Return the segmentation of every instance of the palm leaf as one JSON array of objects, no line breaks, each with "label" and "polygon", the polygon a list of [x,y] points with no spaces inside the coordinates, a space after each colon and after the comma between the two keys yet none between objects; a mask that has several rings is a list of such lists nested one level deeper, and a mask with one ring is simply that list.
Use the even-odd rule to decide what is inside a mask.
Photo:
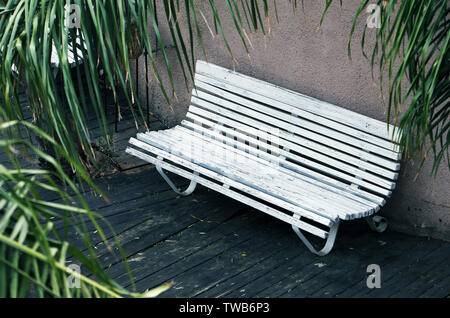
[{"label": "palm leaf", "polygon": [[[41,151],[25,139],[9,139],[10,131],[24,125],[52,143],[64,157],[70,160],[69,155],[53,140],[41,130],[25,122],[14,121],[0,124],[0,145],[10,157],[17,156],[25,148],[29,153],[46,161],[54,168],[50,170],[38,169],[21,169],[20,165],[10,168],[0,165],[0,297],[112,297],[133,296],[137,297],[154,296],[170,287],[166,285],[144,294],[130,293],[108,277],[93,250],[86,228],[85,219],[89,220],[92,225],[101,236],[106,245],[110,245],[98,221],[98,217],[87,207],[77,187],[65,173],[55,159]],[[74,228],[84,240],[89,252],[88,256],[64,239],[64,235],[69,227]],[[40,198],[44,192],[48,195],[55,194],[63,203],[48,202]],[[69,203],[66,187],[71,188],[79,203],[79,207]],[[85,172],[80,172],[81,178],[100,194],[100,190],[94,185]],[[76,260],[78,265],[85,273],[76,271],[66,262],[69,257]],[[79,216],[81,221],[81,228],[71,221]],[[56,221],[65,225],[62,229],[56,230]],[[79,280],[79,285],[71,286],[72,280]],[[75,168],[81,169],[76,162],[72,162]],[[88,277],[89,273],[94,279]]]},{"label": "palm leaf", "polygon": [[[393,122],[402,132],[400,144],[407,155],[412,159],[419,157],[421,168],[427,159],[432,153],[432,175],[436,174],[443,160],[447,160],[447,167],[450,168],[450,161],[448,150],[450,139],[450,125],[448,119],[449,111],[449,71],[450,53],[449,46],[450,34],[448,30],[450,24],[449,17],[450,7],[447,0],[420,0],[402,1],[396,0],[386,1],[380,0],[376,3],[380,9],[381,27],[376,30],[376,38],[370,59],[372,71],[379,60],[380,87],[384,87],[384,81],[388,82],[387,101],[387,122]],[[365,0],[360,3],[350,32],[348,48],[351,55],[350,45],[357,22],[361,15],[370,3]],[[364,31],[361,45],[364,52],[365,41]],[[333,1],[329,0],[326,7],[326,11]]]}]

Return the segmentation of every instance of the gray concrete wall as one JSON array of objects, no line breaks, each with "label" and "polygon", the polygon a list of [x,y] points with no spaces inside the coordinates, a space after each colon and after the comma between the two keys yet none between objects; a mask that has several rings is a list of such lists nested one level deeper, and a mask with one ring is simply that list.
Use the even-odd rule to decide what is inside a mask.
[{"label": "gray concrete wall", "polygon": [[[381,120],[386,120],[386,111],[376,73],[374,81],[371,74],[369,61],[363,57],[360,47],[360,39],[367,14],[364,15],[356,29],[352,49],[352,59],[348,59],[347,50],[348,36],[359,1],[346,1],[342,7],[337,2],[331,6],[322,26],[318,27],[325,1],[304,0],[304,11],[300,8],[294,13],[288,1],[277,1],[280,24],[272,17],[270,35],[264,36],[260,33],[250,35],[253,46],[248,57],[235,30],[224,1],[216,1],[220,12],[224,12],[222,22],[236,61],[236,71],[282,86]],[[448,168],[443,165],[437,178],[433,180],[430,176],[431,162],[427,162],[424,168],[416,179],[417,165],[404,163],[397,189],[381,213],[390,219],[391,229],[417,235],[423,235],[450,240],[450,181]],[[172,111],[166,104],[153,78],[150,90],[152,112],[169,126],[174,126],[183,119],[188,109],[190,95],[185,86],[174,49],[168,49],[169,57],[174,73],[178,101],[174,100]],[[220,36],[211,37],[204,22],[202,26],[209,61],[228,68],[233,68],[232,60]],[[366,36],[366,44],[374,41],[375,29],[369,29]],[[167,44],[172,44],[168,30],[163,30],[162,34]],[[209,10],[206,1],[198,1],[208,17]],[[158,67],[164,69],[162,54],[158,53]],[[145,101],[145,89],[141,84],[140,99]],[[198,58],[204,59],[196,42]],[[146,82],[141,71],[140,83]],[[140,69],[144,68],[143,59],[140,60]],[[161,11],[160,19],[165,22]],[[167,85],[167,76],[163,76]],[[366,52],[371,52],[369,45]],[[181,21],[185,18],[180,16]]]}]

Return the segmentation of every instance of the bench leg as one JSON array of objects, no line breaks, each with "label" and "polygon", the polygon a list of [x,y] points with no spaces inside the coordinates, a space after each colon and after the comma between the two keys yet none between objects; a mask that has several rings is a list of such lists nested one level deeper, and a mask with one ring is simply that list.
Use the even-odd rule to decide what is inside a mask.
[{"label": "bench leg", "polygon": [[374,216],[370,216],[365,218],[369,226],[372,230],[380,233],[384,232],[387,228],[388,227],[388,223],[387,219],[378,215]]},{"label": "bench leg", "polygon": [[[324,246],[320,251],[316,250],[306,237],[303,234],[299,228],[295,226],[292,226],[293,229],[298,236],[310,251],[315,254],[319,256],[324,256],[328,254],[332,249],[334,245],[339,226],[339,224],[340,220],[338,219],[330,229],[329,233],[328,234],[327,240]],[[300,220],[302,218],[299,216],[295,216],[296,218]]]},{"label": "bench leg", "polygon": [[[156,168],[159,173],[169,185],[173,190],[175,192],[179,195],[184,196],[188,196],[193,193],[197,185],[197,181],[191,180],[191,181],[187,189],[183,191],[180,191],[174,184],[159,165],[157,165]],[[194,172],[194,175],[198,176],[198,172]]]}]

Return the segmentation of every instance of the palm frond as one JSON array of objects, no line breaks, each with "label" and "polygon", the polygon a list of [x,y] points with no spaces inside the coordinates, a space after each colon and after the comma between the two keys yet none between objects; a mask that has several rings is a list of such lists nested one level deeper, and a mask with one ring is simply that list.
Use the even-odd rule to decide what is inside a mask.
[{"label": "palm frond", "polygon": [[[450,125],[448,117],[450,111],[449,94],[450,84],[449,80],[450,54],[449,45],[450,35],[448,31],[450,23],[449,17],[450,7],[447,0],[415,0],[407,1],[393,0],[389,1],[379,0],[377,4],[380,14],[381,23],[380,28],[376,29],[376,40],[373,46],[370,61],[373,70],[379,60],[380,86],[384,87],[384,81],[388,82],[387,101],[387,122],[392,122],[402,130],[401,146],[410,158],[421,158],[420,168],[432,153],[432,175],[436,174],[443,160],[447,160],[447,167],[450,168],[450,160],[448,149],[450,138]],[[357,22],[361,15],[368,7],[369,1],[363,0],[357,10],[349,38],[349,55],[351,54],[350,45]],[[365,28],[361,44],[363,51],[365,47]],[[327,9],[333,1],[327,1]]]},{"label": "palm frond", "polygon": [[[145,294],[130,293],[108,277],[93,250],[86,227],[85,219],[89,220],[105,243],[110,244],[97,220],[98,218],[87,206],[76,186],[53,157],[46,154],[24,139],[9,138],[11,129],[16,129],[20,126],[25,125],[54,145],[63,156],[70,160],[68,154],[41,130],[25,122],[12,121],[0,124],[0,145],[11,157],[19,155],[23,149],[28,149],[30,154],[38,157],[54,167],[50,170],[38,169],[21,169],[19,164],[8,168],[0,163],[0,297],[112,297],[133,296],[138,297],[153,296],[167,289],[168,284]],[[83,253],[66,239],[65,235],[69,227],[74,229],[79,234],[88,250],[88,254]],[[68,187],[76,196],[79,207],[70,203],[64,186]],[[62,203],[49,202],[41,198],[42,193],[56,196]],[[81,173],[82,179],[101,193],[85,173]],[[71,220],[79,218],[82,226],[75,225]],[[70,257],[77,262],[70,264],[66,261]],[[65,225],[61,228],[56,229],[57,222]],[[75,167],[81,169],[76,162],[71,162]],[[93,279],[87,276],[92,275]]]},{"label": "palm frond", "polygon": [[[131,60],[145,54],[157,82],[169,106],[176,97],[173,73],[161,34],[159,12],[164,12],[176,54],[187,86],[193,79],[195,60],[194,40],[198,39],[206,59],[206,51],[199,23],[207,23],[206,14],[199,7],[196,0],[184,0],[184,12],[180,1],[172,0],[153,1],[149,0],[121,0],[117,1],[101,0],[46,0],[42,1],[8,0],[0,11],[0,89],[4,104],[1,115],[5,120],[24,119],[18,97],[21,82],[26,88],[34,116],[35,124],[57,140],[76,162],[87,165],[95,163],[90,134],[86,124],[86,109],[91,108],[95,113],[106,141],[112,132],[108,129],[103,101],[101,97],[102,81],[100,70],[104,71],[104,79],[117,101],[119,93],[123,93],[137,122],[147,125],[136,91],[137,84],[131,76]],[[245,48],[249,45],[242,16],[251,21],[251,32],[260,29],[265,33],[263,16],[269,17],[268,1],[242,0],[238,1],[227,1],[229,12],[236,23],[236,29]],[[221,16],[213,0],[208,0],[216,34],[220,34],[231,55],[232,51],[221,23]],[[67,21],[67,11],[70,6],[77,6],[79,27],[69,27]],[[153,51],[157,45],[165,61],[163,67],[157,67],[156,58]],[[54,78],[55,67],[52,63],[52,52],[58,56],[59,74]],[[77,65],[82,64],[75,71],[71,70],[69,55],[73,55]],[[162,73],[168,74],[168,85],[163,85]],[[187,16],[182,25],[180,17],[183,13]],[[183,29],[189,30],[188,37],[183,36]]]}]

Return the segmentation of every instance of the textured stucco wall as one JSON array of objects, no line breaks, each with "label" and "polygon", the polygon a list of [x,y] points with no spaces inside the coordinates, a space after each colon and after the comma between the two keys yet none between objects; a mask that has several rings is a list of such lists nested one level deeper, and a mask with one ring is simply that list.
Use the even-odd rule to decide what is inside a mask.
[{"label": "textured stucco wall", "polygon": [[[322,26],[318,27],[325,1],[304,0],[304,11],[299,7],[294,14],[288,1],[277,1],[280,24],[272,18],[270,35],[264,36],[260,33],[250,35],[253,46],[248,57],[234,28],[234,24],[226,13],[222,18],[222,23],[237,62],[236,71],[297,91],[381,120],[385,120],[386,114],[378,81],[372,78],[369,61],[363,57],[360,47],[360,39],[367,14],[364,15],[356,29],[352,49],[352,59],[348,59],[347,50],[348,36],[359,1],[346,1],[342,7],[337,2],[331,6]],[[450,240],[450,181],[448,169],[443,166],[436,180],[431,179],[430,172],[431,162],[427,162],[421,174],[414,180],[417,172],[416,166],[404,162],[397,189],[381,213],[390,219],[392,229],[413,234],[430,236]],[[174,126],[183,119],[188,108],[190,95],[186,90],[181,71],[177,66],[177,58],[174,49],[168,49],[169,57],[174,73],[178,102],[174,101],[172,112],[167,106],[153,78],[150,90],[151,104],[151,111],[169,126]],[[205,24],[202,27],[209,61],[228,68],[233,68],[232,61],[220,36],[211,37]],[[369,44],[373,41],[375,30],[368,29],[365,42]],[[215,1],[221,12],[226,12],[227,8],[224,1]],[[169,31],[164,29],[162,33],[167,45],[171,44]],[[158,52],[158,66],[164,70],[162,54]],[[145,101],[145,88],[140,85],[140,100]],[[205,13],[209,12],[206,1],[198,1],[201,7],[205,8]],[[204,59],[197,42],[197,58]],[[140,72],[140,83],[145,83],[143,76],[144,72]],[[144,69],[143,59],[140,59],[139,69]],[[159,19],[165,19],[161,11]],[[167,76],[163,75],[167,85]],[[366,51],[370,52],[370,45]]]}]

